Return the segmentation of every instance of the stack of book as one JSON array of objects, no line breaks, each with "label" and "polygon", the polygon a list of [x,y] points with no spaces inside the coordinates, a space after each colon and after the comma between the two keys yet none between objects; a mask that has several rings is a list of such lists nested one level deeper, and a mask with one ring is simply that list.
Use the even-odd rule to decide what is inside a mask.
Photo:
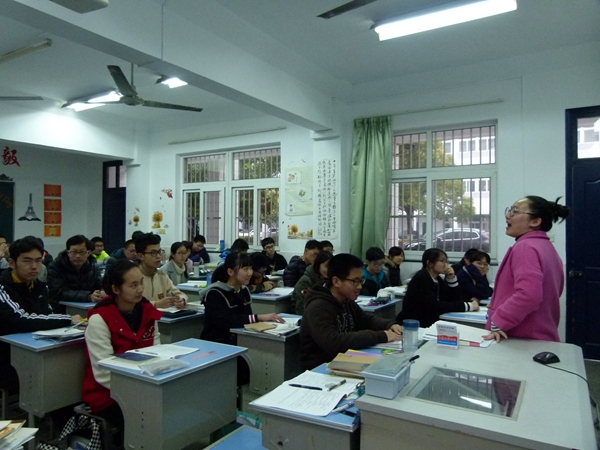
[{"label": "stack of book", "polygon": [[25,420],[15,420],[13,421],[7,420],[5,421],[0,421],[0,450],[11,450],[20,448],[27,442],[33,438],[38,429],[36,428],[27,428],[23,427]]},{"label": "stack of book", "polygon": [[364,378],[359,374],[380,358],[381,354],[368,354],[360,352],[349,351],[344,354],[340,353],[327,365],[328,370],[331,370],[335,375],[359,378]]},{"label": "stack of book", "polygon": [[79,324],[73,325],[75,326],[66,327],[50,330],[43,330],[37,331],[33,333],[33,339],[46,339],[55,341],[60,342],[83,338],[85,333],[85,329],[80,329]]}]

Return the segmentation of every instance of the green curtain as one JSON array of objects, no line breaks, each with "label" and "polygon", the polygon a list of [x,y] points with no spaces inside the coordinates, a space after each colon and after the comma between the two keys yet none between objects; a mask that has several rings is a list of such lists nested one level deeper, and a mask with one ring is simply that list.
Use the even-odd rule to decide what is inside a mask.
[{"label": "green curtain", "polygon": [[391,166],[393,145],[392,116],[357,119],[354,122],[350,201],[351,205],[351,241],[350,252],[364,260],[367,248],[374,246],[386,251],[385,245],[390,213],[390,191],[392,171]]}]

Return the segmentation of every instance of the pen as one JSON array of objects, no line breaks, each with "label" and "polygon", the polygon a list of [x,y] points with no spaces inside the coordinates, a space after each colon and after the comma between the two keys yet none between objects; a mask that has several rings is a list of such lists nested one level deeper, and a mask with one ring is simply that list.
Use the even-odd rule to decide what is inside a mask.
[{"label": "pen", "polygon": [[330,391],[346,383],[346,379],[342,379],[341,381],[333,385],[328,388],[328,391]]},{"label": "pen", "polygon": [[263,295],[267,296],[280,296],[280,294],[266,293],[266,294]]},{"label": "pen", "polygon": [[322,387],[304,385],[296,384],[289,384],[289,386],[313,390],[322,390]]}]

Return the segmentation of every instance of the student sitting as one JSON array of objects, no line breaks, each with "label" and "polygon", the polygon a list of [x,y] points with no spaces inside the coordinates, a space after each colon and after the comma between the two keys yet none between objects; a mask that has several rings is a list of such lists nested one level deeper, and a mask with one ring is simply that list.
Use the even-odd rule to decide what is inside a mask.
[{"label": "student sitting", "polygon": [[300,339],[301,365],[306,369],[312,369],[323,363],[333,360],[338,353],[343,353],[350,349],[361,349],[381,343],[402,339],[402,327],[393,320],[386,320],[366,314],[355,302],[363,282],[362,273],[363,262],[352,254],[339,254],[332,257],[329,263],[327,282],[323,286],[318,284],[309,290],[306,296],[305,308],[301,324]]},{"label": "student sitting", "polygon": [[[228,255],[232,253],[236,253],[247,254],[249,247],[248,243],[245,239],[239,238],[234,241],[231,248],[227,249],[219,255],[221,259],[226,259]],[[226,272],[223,266],[222,261],[213,272],[212,276],[212,280],[221,280],[226,279]],[[201,291],[199,295],[202,302],[204,300],[203,291]]]},{"label": "student sitting", "polygon": [[312,265],[308,266],[305,272],[296,285],[292,294],[292,302],[295,306],[295,310],[296,314],[300,315],[304,314],[306,294],[315,284],[326,281],[327,279],[327,272],[329,265],[329,261],[333,256],[331,252],[323,250],[316,256],[315,261]]},{"label": "student sitting", "polygon": [[91,243],[84,235],[77,235],[69,238],[66,243],[66,250],[59,253],[56,259],[52,261],[48,267],[48,281],[51,303],[54,309],[59,312],[64,312],[65,308],[59,304],[60,301],[81,302],[99,302],[105,295],[102,286],[100,271],[95,260],[91,255]]},{"label": "student sitting", "polygon": [[110,394],[110,371],[100,366],[98,362],[113,355],[136,349],[148,347],[160,343],[157,322],[162,316],[143,295],[144,290],[142,273],[135,262],[124,259],[119,261],[109,268],[104,279],[104,289],[109,295],[88,312],[88,325],[85,333],[86,349],[85,374],[83,384],[82,400],[90,406],[92,413],[105,419],[121,431],[118,441],[122,441],[122,433],[124,429],[124,420],[122,411]]},{"label": "student sitting", "polygon": [[289,263],[284,270],[283,276],[284,286],[293,287],[295,286],[304,273],[307,267],[314,263],[316,256],[321,250],[321,243],[316,240],[309,240],[305,245],[303,256],[296,256],[292,257]]},{"label": "student sitting", "polygon": [[232,244],[230,248],[223,251],[219,256],[223,260],[231,253],[237,252],[247,254],[249,250],[249,245],[246,240],[242,238],[237,238]]},{"label": "student sitting", "polygon": [[275,272],[279,270],[283,270],[287,265],[287,261],[285,257],[277,253],[275,249],[275,242],[273,238],[267,237],[261,241],[261,245],[263,249],[262,253],[267,259],[269,266],[269,274],[273,274]]},{"label": "student sitting", "polygon": [[[60,314],[53,314],[49,302],[48,290],[45,284],[37,280],[38,273],[42,264],[43,256],[43,248],[40,244],[38,239],[31,235],[13,242],[10,247],[9,262],[10,269],[4,270],[0,275],[0,335],[29,332],[65,327],[81,321],[81,317],[77,315],[72,316]],[[17,375],[10,361],[10,346],[5,343],[0,343],[0,386],[6,386],[17,381]]]},{"label": "student sitting", "polygon": [[189,279],[189,274],[185,264],[188,257],[188,250],[183,242],[176,242],[171,245],[169,261],[159,269],[166,274],[175,286],[179,284],[187,282]]},{"label": "student sitting", "polygon": [[385,256],[382,250],[376,247],[370,247],[366,253],[366,258],[367,264],[363,266],[363,271],[362,275],[365,280],[361,290],[361,295],[370,296],[376,296],[379,290],[390,285],[389,280],[382,269],[385,261]]},{"label": "student sitting", "polygon": [[9,267],[8,261],[9,257],[9,250],[6,237],[0,234],[0,272],[3,270],[8,269]]},{"label": "student sitting", "polygon": [[97,236],[93,238],[92,237],[91,241],[93,249],[92,250],[92,255],[98,264],[105,264],[110,256],[104,249],[103,239]]},{"label": "student sitting", "polygon": [[332,254],[334,253],[334,247],[330,240],[324,240],[322,241],[321,242],[321,247],[323,251],[326,251]]},{"label": "student sitting", "polygon": [[248,287],[252,293],[259,293],[272,290],[275,286],[274,282],[270,281],[265,275],[269,268],[269,265],[266,257],[262,253],[256,252],[251,255],[253,274],[248,285]]},{"label": "student sitting", "polygon": [[125,259],[132,261],[139,262],[139,261],[135,247],[135,240],[131,239],[125,242],[122,248],[117,249],[111,254],[106,263],[107,269],[113,264],[120,260]]},{"label": "student sitting", "polygon": [[191,252],[189,259],[193,262],[197,262],[201,265],[205,264],[210,262],[210,257],[205,247],[206,241],[205,237],[202,235],[195,235],[192,245]]},{"label": "student sitting", "polygon": [[201,334],[201,339],[227,344],[236,345],[235,335],[230,332],[230,328],[240,328],[247,324],[254,323],[260,321],[285,322],[276,313],[257,315],[252,313],[250,291],[247,286],[253,273],[252,261],[249,255],[243,253],[235,252],[228,255],[223,265],[222,277],[213,282],[210,287],[206,288],[205,303],[205,321],[204,328]]},{"label": "student sitting", "polygon": [[193,244],[191,241],[182,241],[182,243],[186,248],[187,254],[186,259],[184,263],[187,271],[189,275],[189,273],[193,273],[193,262],[190,258],[192,250]]},{"label": "student sitting", "polygon": [[454,270],[455,274],[458,274],[463,267],[470,265],[471,261],[471,256],[478,252],[479,250],[475,248],[470,248],[472,249],[467,250],[463,256],[463,258],[457,263],[452,265],[452,269]]},{"label": "student sitting", "polygon": [[478,251],[470,256],[470,264],[465,266],[456,274],[457,276],[462,295],[463,301],[478,301],[491,298],[493,290],[490,286],[486,275],[489,269],[490,259],[490,255],[484,252]]},{"label": "student sitting", "polygon": [[[399,324],[405,319],[415,319],[419,321],[421,327],[427,328],[438,320],[440,315],[449,312],[477,311],[480,307],[476,301],[466,302],[461,301],[461,294],[456,277],[453,270],[447,262],[447,256],[444,251],[434,248],[429,248],[423,253],[422,260],[423,267],[414,275],[409,283],[403,303],[403,308],[396,318]],[[445,279],[439,276],[445,274]]]},{"label": "student sitting", "polygon": [[389,286],[401,286],[402,282],[400,272],[400,266],[404,260],[404,251],[401,247],[394,246],[389,249],[388,254],[386,257],[385,264],[383,270],[389,281]]},{"label": "student sitting", "polygon": [[144,296],[158,308],[167,308],[171,306],[175,306],[179,309],[183,309],[187,301],[187,296],[177,288],[169,278],[165,272],[158,270],[160,264],[164,253],[160,247],[161,240],[160,236],[152,233],[147,233],[137,239],[135,243],[138,256],[140,259],[140,269],[144,277]]}]

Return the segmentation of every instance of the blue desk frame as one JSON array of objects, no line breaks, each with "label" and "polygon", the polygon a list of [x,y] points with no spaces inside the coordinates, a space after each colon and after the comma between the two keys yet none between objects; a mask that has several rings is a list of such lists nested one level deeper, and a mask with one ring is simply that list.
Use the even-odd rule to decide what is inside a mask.
[{"label": "blue desk frame", "polygon": [[235,420],[236,410],[237,357],[247,351],[243,348],[194,339],[188,339],[177,344],[197,348],[198,351],[178,358],[191,364],[187,368],[152,377],[131,369],[111,366],[109,362],[99,363],[111,371],[111,395],[122,409],[125,419],[125,448],[136,449],[168,450],[182,448],[199,441],[204,436]]}]

